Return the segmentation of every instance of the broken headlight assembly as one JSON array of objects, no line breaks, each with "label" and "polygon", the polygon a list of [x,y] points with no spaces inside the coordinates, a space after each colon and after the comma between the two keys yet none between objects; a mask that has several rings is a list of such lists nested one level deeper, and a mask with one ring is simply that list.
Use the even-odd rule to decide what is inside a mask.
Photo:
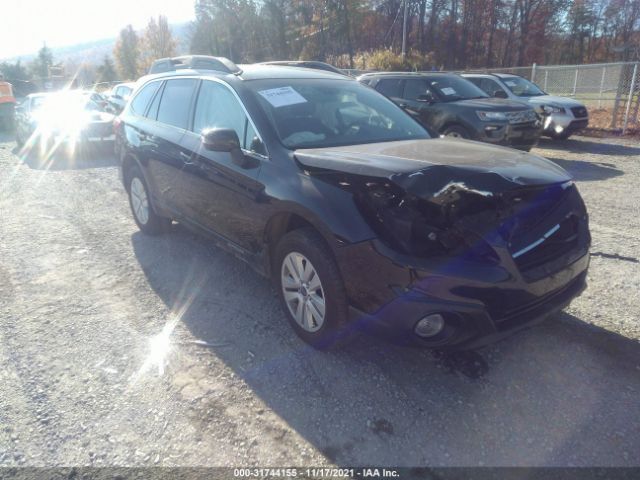
[{"label": "broken headlight assembly", "polygon": [[422,199],[407,193],[391,183],[367,182],[361,192],[356,195],[356,201],[361,212],[381,241],[397,252],[421,258],[444,256],[496,262],[498,257],[488,244],[480,238],[462,230],[455,225],[455,218],[458,214],[455,203],[449,204],[441,204]]}]

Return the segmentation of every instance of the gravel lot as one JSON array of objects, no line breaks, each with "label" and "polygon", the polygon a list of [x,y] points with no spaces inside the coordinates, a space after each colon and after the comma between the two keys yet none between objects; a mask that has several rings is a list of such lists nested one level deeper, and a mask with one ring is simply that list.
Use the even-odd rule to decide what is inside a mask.
[{"label": "gravel lot", "polygon": [[296,465],[499,465],[640,466],[640,264],[640,147],[637,143],[576,137],[566,142],[543,141],[536,151],[568,169],[577,180],[591,215],[593,242],[588,290],[563,313],[538,326],[483,350],[444,358],[427,351],[396,348],[373,338],[361,338],[344,351],[321,353],[309,349],[289,330],[271,286],[241,262],[178,226],[166,236],[151,238],[136,231],[113,157],[106,148],[76,162],[62,156],[49,162],[18,158],[12,138],[0,133],[0,455],[0,466],[117,465],[287,466]]}]

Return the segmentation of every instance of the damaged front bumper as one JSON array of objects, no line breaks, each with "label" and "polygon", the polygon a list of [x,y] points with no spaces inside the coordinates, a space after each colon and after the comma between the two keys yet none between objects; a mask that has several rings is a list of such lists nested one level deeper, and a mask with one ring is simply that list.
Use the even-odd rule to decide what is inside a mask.
[{"label": "damaged front bumper", "polygon": [[[370,284],[366,291],[358,288],[351,289],[353,304],[351,314],[354,329],[380,335],[395,343],[407,346],[465,349],[475,348],[500,339],[514,332],[539,322],[565,307],[586,288],[586,276],[589,263],[588,244],[546,266],[552,272],[536,281],[528,281],[518,272],[503,266],[484,266],[454,259],[432,266],[411,264],[377,241],[355,247],[347,254],[352,257],[352,266],[360,272],[347,271],[347,286]],[[422,338],[415,333],[416,324],[424,317],[437,313],[444,317],[448,327],[442,335],[431,338]],[[374,279],[375,287],[366,279]]]},{"label": "damaged front bumper", "polygon": [[[379,239],[364,242],[339,249],[338,257],[352,307],[353,328],[367,332],[378,333],[398,344],[437,348],[465,349],[478,347],[536,323],[565,307],[585,289],[589,258],[590,238],[587,215],[576,191],[572,191],[565,201],[515,238],[505,239],[497,232],[486,234],[485,241],[490,246],[491,260],[457,255],[423,258],[398,253]],[[417,322],[434,313],[443,317],[447,327],[441,333],[430,338],[424,338],[415,333]]]}]

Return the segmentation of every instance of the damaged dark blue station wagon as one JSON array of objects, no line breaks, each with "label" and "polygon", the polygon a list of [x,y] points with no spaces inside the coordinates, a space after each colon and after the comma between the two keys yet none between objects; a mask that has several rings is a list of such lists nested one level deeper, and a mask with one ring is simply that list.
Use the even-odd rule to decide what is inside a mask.
[{"label": "damaged dark blue station wagon", "polygon": [[530,325],[563,308],[586,287],[590,240],[586,208],[570,176],[561,168],[541,157],[506,148],[456,139],[431,139],[423,127],[384,96],[342,75],[293,67],[258,65],[238,67],[225,59],[211,59],[207,70],[180,69],[142,78],[116,127],[116,144],[122,163],[122,175],[135,219],[141,230],[152,235],[166,231],[172,220],[205,234],[275,282],[288,321],[304,341],[323,349],[362,331],[383,333],[387,338],[406,345],[443,348],[472,348]]}]

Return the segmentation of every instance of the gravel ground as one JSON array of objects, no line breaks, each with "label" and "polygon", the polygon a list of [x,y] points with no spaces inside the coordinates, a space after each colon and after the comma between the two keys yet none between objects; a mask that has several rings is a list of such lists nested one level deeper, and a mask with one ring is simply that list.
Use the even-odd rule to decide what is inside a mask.
[{"label": "gravel ground", "polygon": [[367,336],[341,352],[321,353],[309,349],[295,337],[284,319],[272,287],[244,264],[177,225],[166,236],[151,238],[136,231],[113,157],[105,149],[76,162],[62,156],[50,162],[18,158],[13,140],[3,135],[0,144],[0,466],[145,465],[184,466],[396,465],[469,466],[485,465],[640,466],[640,322],[640,215],[640,148],[636,142],[577,138],[564,142],[543,141],[537,152],[550,158],[574,174],[591,214],[593,243],[588,290],[565,311],[541,325],[476,352],[444,358],[427,351],[397,348]]}]

